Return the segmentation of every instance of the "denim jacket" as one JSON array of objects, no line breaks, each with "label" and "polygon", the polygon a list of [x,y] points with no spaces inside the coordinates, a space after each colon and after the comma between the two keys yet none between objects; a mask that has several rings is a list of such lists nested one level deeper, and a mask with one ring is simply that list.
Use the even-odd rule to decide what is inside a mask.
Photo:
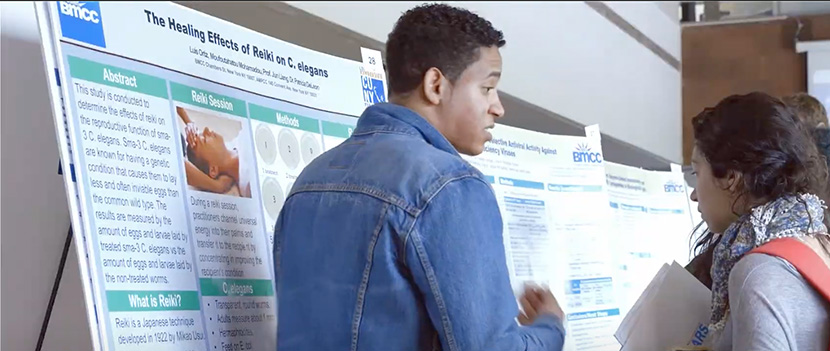
[{"label": "denim jacket", "polygon": [[450,143],[424,119],[408,108],[390,104],[381,104],[366,108],[349,140],[320,156],[301,173],[285,203],[275,227],[274,253],[278,306],[278,351],[319,350],[451,350],[561,350],[564,340],[564,328],[557,316],[540,316],[532,326],[520,327],[515,320],[519,310],[509,282],[502,236],[502,220],[492,188],[480,172],[462,159]]}]

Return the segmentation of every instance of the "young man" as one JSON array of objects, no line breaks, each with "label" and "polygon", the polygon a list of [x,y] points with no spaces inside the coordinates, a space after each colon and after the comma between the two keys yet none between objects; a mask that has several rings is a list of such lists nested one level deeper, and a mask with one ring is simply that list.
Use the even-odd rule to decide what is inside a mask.
[{"label": "young man", "polygon": [[782,98],[783,102],[795,111],[800,120],[811,128],[826,128],[828,125],[828,117],[826,109],[820,101],[811,95],[802,92],[786,96]]},{"label": "young man", "polygon": [[790,108],[794,109],[800,120],[812,129],[814,138],[819,151],[824,157],[829,168],[830,166],[830,127],[828,127],[828,116],[827,111],[823,104],[816,98],[806,93],[797,93],[792,95],[787,96],[782,99]]},{"label": "young man", "polygon": [[278,347],[279,351],[310,350],[561,350],[564,341],[563,314],[551,292],[543,288],[530,288],[521,299],[525,311],[520,314],[509,282],[502,237],[502,221],[492,189],[482,174],[457,154],[478,155],[491,137],[489,130],[504,112],[496,90],[503,66],[498,49],[505,44],[502,34],[487,21],[467,11],[444,5],[425,5],[409,10],[399,19],[387,41],[387,63],[391,104],[372,105],[363,113],[350,139],[314,160],[297,179],[276,223],[274,249],[278,307]]}]

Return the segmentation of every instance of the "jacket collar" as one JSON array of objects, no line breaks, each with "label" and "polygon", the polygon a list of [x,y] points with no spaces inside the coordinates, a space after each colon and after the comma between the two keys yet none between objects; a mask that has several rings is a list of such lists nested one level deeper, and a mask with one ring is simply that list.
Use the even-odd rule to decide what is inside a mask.
[{"label": "jacket collar", "polygon": [[411,109],[400,105],[388,103],[381,103],[367,107],[362,114],[352,135],[368,134],[382,132],[400,133],[422,138],[431,145],[443,151],[459,156],[458,152],[446,138],[433,126],[424,118]]}]

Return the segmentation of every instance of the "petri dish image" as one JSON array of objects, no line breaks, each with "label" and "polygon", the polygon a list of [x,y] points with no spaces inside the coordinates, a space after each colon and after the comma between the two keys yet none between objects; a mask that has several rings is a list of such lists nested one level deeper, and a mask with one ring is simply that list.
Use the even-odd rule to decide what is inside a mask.
[{"label": "petri dish image", "polygon": [[254,138],[257,151],[266,164],[273,164],[276,159],[277,153],[277,146],[276,139],[270,127],[264,124],[260,124],[256,130]]},{"label": "petri dish image", "polygon": [[301,151],[304,162],[308,164],[321,153],[321,145],[318,139],[314,135],[308,134],[304,134],[301,141]]},{"label": "petri dish image", "polygon": [[278,145],[279,153],[283,161],[289,169],[293,170],[298,166],[301,156],[299,143],[293,132],[289,129],[285,128],[280,131],[278,138]]},{"label": "petri dish image", "polygon": [[278,216],[285,199],[284,193],[278,181],[272,177],[267,177],[264,181],[262,187],[262,200],[266,211],[272,219],[276,219]]}]

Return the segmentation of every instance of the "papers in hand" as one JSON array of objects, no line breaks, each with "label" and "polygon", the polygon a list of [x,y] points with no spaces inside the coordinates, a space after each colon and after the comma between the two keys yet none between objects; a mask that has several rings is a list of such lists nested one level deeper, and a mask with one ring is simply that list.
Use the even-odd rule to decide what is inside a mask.
[{"label": "papers in hand", "polygon": [[623,351],[634,350],[671,350],[676,347],[708,345],[710,340],[707,326],[710,318],[711,302],[711,292],[689,272],[674,261],[672,265],[664,264],[620,324],[615,336],[621,345]]}]

